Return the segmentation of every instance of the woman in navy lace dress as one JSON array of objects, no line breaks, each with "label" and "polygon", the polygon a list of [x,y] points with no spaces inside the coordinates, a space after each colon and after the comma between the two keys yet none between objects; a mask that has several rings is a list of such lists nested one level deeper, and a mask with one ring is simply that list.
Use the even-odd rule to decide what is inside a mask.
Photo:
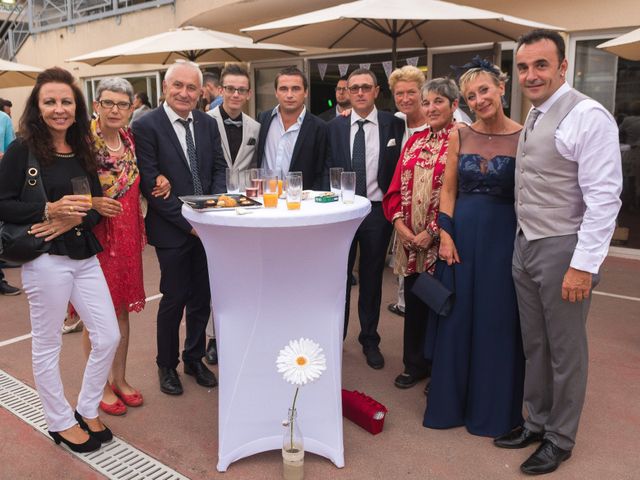
[{"label": "woman in navy lace dress", "polygon": [[511,264],[516,226],[514,207],[514,175],[516,150],[521,126],[505,116],[502,105],[506,75],[502,74],[498,67],[477,58],[460,78],[460,89],[468,105],[475,114],[476,120],[470,127],[461,129],[451,137],[438,220],[441,238],[439,255],[442,260],[440,267],[442,281],[454,287],[456,294],[455,305],[449,316],[438,318],[429,332],[428,348],[432,359],[432,377],[423,425],[430,428],[447,428],[465,426],[471,434],[494,437],[509,431],[522,422],[522,397],[524,364],[515,291],[511,273]]}]

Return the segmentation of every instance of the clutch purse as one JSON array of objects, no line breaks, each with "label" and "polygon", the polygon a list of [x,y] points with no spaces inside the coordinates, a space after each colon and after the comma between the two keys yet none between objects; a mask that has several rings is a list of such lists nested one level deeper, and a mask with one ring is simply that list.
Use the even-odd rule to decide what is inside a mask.
[{"label": "clutch purse", "polygon": [[385,417],[388,411],[386,407],[372,398],[361,392],[342,389],[342,400],[343,416],[352,421],[372,434],[375,435],[382,431]]},{"label": "clutch purse", "polygon": [[433,312],[440,316],[446,316],[450,313],[454,303],[455,297],[455,293],[444,285],[443,286],[442,282],[427,272],[419,273],[412,289],[412,293],[422,300]]},{"label": "clutch purse", "polygon": [[[50,243],[44,241],[44,237],[39,238],[29,233],[31,226],[30,224],[16,224],[8,222],[0,222],[0,259],[21,264],[30,261],[47,252],[50,247]],[[30,151],[29,153],[28,164],[24,185],[20,197],[20,201],[31,202],[47,202],[46,193],[43,186],[39,171],[39,163]]]}]

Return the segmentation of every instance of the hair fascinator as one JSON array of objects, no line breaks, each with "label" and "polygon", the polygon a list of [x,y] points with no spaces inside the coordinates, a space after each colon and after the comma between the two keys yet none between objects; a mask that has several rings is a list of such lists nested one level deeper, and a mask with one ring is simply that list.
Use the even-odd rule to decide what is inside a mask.
[{"label": "hair fascinator", "polygon": [[450,68],[455,72],[456,78],[460,78],[463,74],[472,69],[478,69],[486,71],[495,75],[500,76],[501,72],[494,64],[485,59],[482,59],[479,55],[475,55],[471,61],[461,66],[450,65]]}]

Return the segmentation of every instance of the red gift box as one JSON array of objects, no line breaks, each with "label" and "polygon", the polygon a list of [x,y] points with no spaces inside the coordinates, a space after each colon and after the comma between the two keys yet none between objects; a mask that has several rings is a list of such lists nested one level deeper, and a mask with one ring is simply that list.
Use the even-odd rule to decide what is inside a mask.
[{"label": "red gift box", "polygon": [[388,411],[386,407],[372,398],[361,392],[342,389],[342,405],[344,417],[352,421],[374,435],[380,433],[383,428],[385,416]]}]

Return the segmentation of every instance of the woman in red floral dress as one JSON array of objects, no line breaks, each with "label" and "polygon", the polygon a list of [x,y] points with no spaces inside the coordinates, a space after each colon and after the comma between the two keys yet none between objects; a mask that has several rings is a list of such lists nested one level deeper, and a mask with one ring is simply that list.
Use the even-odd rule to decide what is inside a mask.
[{"label": "woman in red floral dress", "polygon": [[399,388],[409,388],[430,375],[430,364],[424,359],[423,350],[429,308],[411,291],[418,274],[426,271],[433,273],[437,257],[439,232],[436,222],[450,134],[455,127],[453,115],[458,105],[459,91],[454,81],[446,78],[438,78],[427,82],[422,89],[422,103],[430,127],[411,136],[403,149],[390,186],[383,200],[384,215],[393,223],[398,241],[394,266],[394,274],[405,276],[405,305],[403,355],[404,371],[395,378],[395,385]]},{"label": "woman in red floral dress", "polygon": [[[94,109],[98,116],[91,124],[98,163],[98,172],[104,195],[102,199],[94,198],[94,208],[106,218],[93,230],[103,248],[98,257],[108,284],[118,319],[121,335],[121,341],[112,365],[110,383],[106,385],[100,407],[105,413],[116,415],[125,414],[127,406],[136,407],[143,404],[143,396],[128,383],[125,377],[129,335],[129,312],[140,312],[145,307],[145,294],[143,286],[142,251],[146,242],[143,217],[140,204],[139,173],[136,161],[133,137],[127,125],[132,112],[133,90],[129,82],[121,78],[108,78],[101,81],[97,87]],[[154,195],[166,197],[171,189],[166,177],[158,176]],[[89,340],[85,330],[85,345],[88,352]]]}]

